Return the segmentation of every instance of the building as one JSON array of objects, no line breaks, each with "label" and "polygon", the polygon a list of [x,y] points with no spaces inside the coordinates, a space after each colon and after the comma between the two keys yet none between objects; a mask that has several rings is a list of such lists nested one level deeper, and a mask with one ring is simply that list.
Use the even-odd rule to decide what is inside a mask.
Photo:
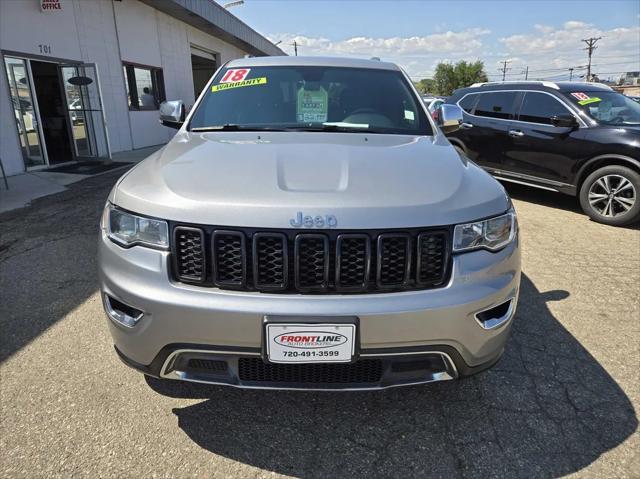
[{"label": "building", "polygon": [[627,85],[640,86],[640,72],[638,71],[634,71],[630,72],[627,72],[620,78],[619,85]]},{"label": "building", "polygon": [[640,84],[636,85],[611,85],[614,90],[619,92],[627,96],[640,97]]},{"label": "building", "polygon": [[158,123],[158,104],[165,99],[182,99],[189,108],[217,67],[229,60],[245,56],[285,55],[280,49],[212,0],[1,0],[0,5],[0,47],[3,71],[0,75],[0,154],[7,176],[71,161],[108,158],[110,154],[165,143],[175,132]]}]

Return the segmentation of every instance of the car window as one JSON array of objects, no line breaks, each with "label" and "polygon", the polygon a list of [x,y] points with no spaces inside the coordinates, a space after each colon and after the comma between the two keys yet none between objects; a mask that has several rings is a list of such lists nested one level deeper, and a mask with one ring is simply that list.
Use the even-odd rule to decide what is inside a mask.
[{"label": "car window", "polygon": [[524,97],[519,115],[518,120],[529,122],[547,124],[551,124],[551,117],[570,114],[567,108],[563,105],[554,97],[543,93],[533,92],[527,92]]},{"label": "car window", "polygon": [[468,113],[472,113],[474,107],[478,96],[477,94],[470,94],[466,96],[458,103],[463,110]]},{"label": "car window", "polygon": [[518,92],[493,92],[489,93],[484,93],[480,95],[474,114],[478,116],[502,119],[511,119],[514,113],[514,102]]},{"label": "car window", "polygon": [[613,91],[590,91],[572,92],[565,96],[579,108],[593,119],[603,124],[620,126],[640,124],[640,105],[628,97]]},{"label": "car window", "polygon": [[317,130],[348,131],[418,135],[432,135],[432,129],[420,103],[421,99],[413,94],[404,76],[398,71],[377,69],[313,66],[267,66],[246,68],[226,68],[221,70],[210,85],[192,117],[190,127],[203,129],[228,125],[240,128],[302,130]]}]

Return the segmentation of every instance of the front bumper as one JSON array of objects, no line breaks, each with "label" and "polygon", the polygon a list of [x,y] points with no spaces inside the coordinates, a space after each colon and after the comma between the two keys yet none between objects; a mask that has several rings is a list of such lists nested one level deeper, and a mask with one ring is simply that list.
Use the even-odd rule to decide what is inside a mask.
[{"label": "front bumper", "polygon": [[499,351],[492,359],[473,368],[466,366],[457,352],[452,347],[442,346],[407,349],[370,351],[360,354],[358,360],[351,364],[321,364],[295,365],[269,364],[263,360],[259,351],[246,350],[237,351],[227,348],[202,345],[172,344],[162,349],[149,366],[136,363],[115,348],[118,355],[125,364],[149,376],[193,382],[251,389],[312,390],[373,390],[450,380],[475,374],[490,367],[500,359],[503,351]]},{"label": "front bumper", "polygon": [[[451,279],[445,287],[431,290],[363,295],[291,295],[225,291],[176,283],[170,281],[168,253],[141,247],[122,249],[101,233],[99,244],[100,283],[102,293],[142,311],[143,315],[134,327],[126,327],[112,320],[108,322],[117,352],[128,365],[154,376],[244,387],[265,387],[319,389],[371,389],[449,379],[476,373],[498,361],[506,342],[517,302],[520,280],[520,255],[518,239],[499,252],[477,251],[454,256]],[[280,371],[270,371],[259,384],[241,377],[239,359],[256,358],[262,361],[262,326],[265,315],[290,316],[300,323],[309,317],[334,317],[355,316],[359,317],[359,360],[377,359],[383,371],[379,381],[354,384],[301,384],[268,380],[279,375]],[[180,366],[191,357],[179,351],[188,351],[203,359],[226,362],[227,376],[216,376]],[[478,314],[509,301],[511,305],[499,324],[491,323],[488,330],[478,319]],[[421,359],[423,369],[400,366],[403,374],[399,375],[395,363]]]}]

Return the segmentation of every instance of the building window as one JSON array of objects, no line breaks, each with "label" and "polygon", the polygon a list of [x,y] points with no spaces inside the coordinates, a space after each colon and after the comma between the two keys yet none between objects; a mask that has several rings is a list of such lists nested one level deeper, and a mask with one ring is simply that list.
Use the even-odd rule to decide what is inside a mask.
[{"label": "building window", "polygon": [[161,69],[133,64],[123,64],[129,109],[132,110],[158,110],[159,104],[165,100],[163,73]]}]

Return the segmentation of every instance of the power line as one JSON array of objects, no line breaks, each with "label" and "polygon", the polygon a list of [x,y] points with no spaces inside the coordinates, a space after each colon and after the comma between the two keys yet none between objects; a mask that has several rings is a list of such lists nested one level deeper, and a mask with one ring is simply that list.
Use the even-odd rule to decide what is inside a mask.
[{"label": "power line", "polygon": [[[589,65],[573,65],[568,67],[551,68],[545,69],[529,70],[529,73],[552,72],[557,71],[563,71],[569,68],[580,69],[587,69]],[[624,65],[634,63],[633,61],[626,61],[628,62],[602,63],[592,64],[592,67],[601,66],[620,65]]]},{"label": "power line", "polygon": [[[584,70],[588,68],[588,65],[574,65],[572,66],[567,66],[555,68],[539,69],[528,69],[528,74],[535,73],[546,73],[551,74],[555,72],[562,72],[566,71],[570,69],[577,70]],[[599,67],[617,65],[627,65],[635,62],[628,61],[630,62],[619,62],[597,63],[591,64],[592,68],[595,67]],[[506,73],[505,77],[519,76],[526,73],[526,69],[519,73]],[[488,76],[502,76],[502,73],[489,73]],[[497,71],[502,72],[501,67]]]},{"label": "power line", "polygon": [[[521,72],[503,73],[501,68],[497,69],[499,73],[487,73],[487,77],[496,77],[500,78],[504,76],[503,81],[507,77],[521,77],[521,75],[526,75],[525,79],[528,79],[529,75],[534,73],[543,74],[543,77],[548,76],[554,77],[559,75],[564,72],[569,71],[569,75],[571,76],[576,74],[587,69],[589,65],[574,65],[555,68],[537,69],[530,69],[528,65]],[[597,63],[591,64],[592,68],[617,65],[628,65],[635,62],[630,61],[626,62],[619,62]],[[433,76],[433,72],[429,73],[425,72],[420,74],[411,75],[411,78],[421,79]],[[507,71],[511,69],[507,67]]]},{"label": "power line", "polygon": [[602,72],[598,73],[601,75],[614,74],[628,73],[628,71],[613,71],[611,72]]},{"label": "power line", "polygon": [[591,66],[594,67],[595,67],[611,65],[624,65],[632,63],[636,63],[632,61],[627,61],[625,62],[607,63],[596,63]]},{"label": "power line", "polygon": [[602,37],[592,37],[581,41],[588,45],[585,49],[588,53],[588,62],[586,78],[589,82],[591,78],[591,63],[593,51],[597,49],[596,44]]},{"label": "power line", "polygon": [[620,55],[599,55],[600,58],[638,58],[640,55],[640,53],[634,53],[636,54]]},{"label": "power line", "polygon": [[[528,69],[529,73],[555,72],[565,71],[570,67],[563,67],[543,69]],[[585,69],[587,65],[583,65],[579,66],[572,66],[573,68],[580,69]],[[507,73],[506,76],[519,75],[525,73],[524,71],[521,73]],[[495,74],[491,74],[489,75],[500,76],[501,74],[500,72]],[[501,69],[498,70],[501,71]]]}]

